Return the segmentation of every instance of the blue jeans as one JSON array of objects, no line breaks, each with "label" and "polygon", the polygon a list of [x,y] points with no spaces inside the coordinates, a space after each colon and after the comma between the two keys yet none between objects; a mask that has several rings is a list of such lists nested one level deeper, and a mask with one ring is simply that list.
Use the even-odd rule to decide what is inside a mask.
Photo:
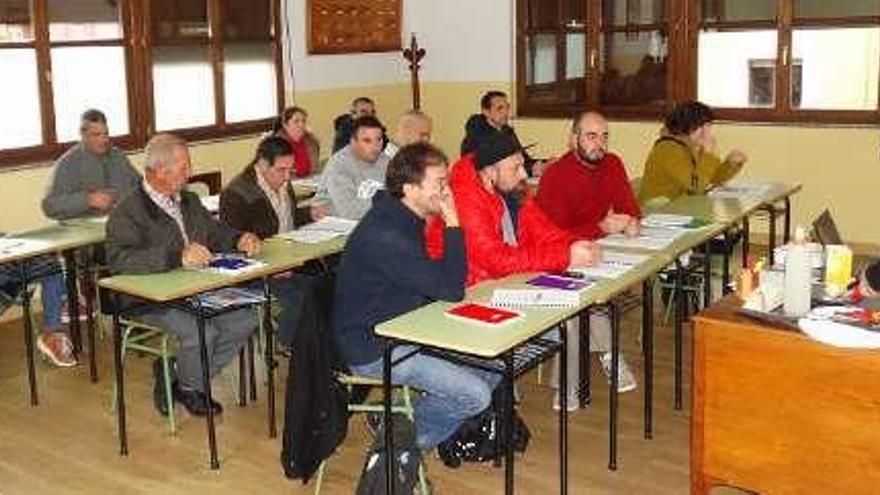
[{"label": "blue jeans", "polygon": [[[425,393],[415,401],[414,419],[416,430],[416,443],[421,450],[430,450],[453,434],[464,421],[484,411],[491,403],[493,390],[501,380],[500,374],[458,364],[445,359],[421,354],[417,354],[395,365],[392,369],[392,383],[396,385],[406,385]],[[356,374],[382,379],[383,366],[382,359],[362,365],[349,365],[351,371]],[[394,349],[393,358],[396,359],[413,351],[412,346],[401,346]]]},{"label": "blue jeans", "polygon": [[[41,285],[43,310],[42,317],[43,329],[52,332],[59,332],[64,331],[61,316],[62,308],[64,304],[66,289],[64,280],[59,263],[54,256],[42,256],[25,262],[25,270],[30,280],[38,280]],[[0,286],[21,283],[20,269],[16,262],[0,266]]]}]

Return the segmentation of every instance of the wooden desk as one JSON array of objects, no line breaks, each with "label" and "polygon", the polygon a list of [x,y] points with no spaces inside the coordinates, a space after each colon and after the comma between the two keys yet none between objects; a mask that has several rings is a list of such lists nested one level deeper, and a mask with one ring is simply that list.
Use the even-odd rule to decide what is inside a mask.
[{"label": "wooden desk", "polygon": [[[17,265],[22,283],[26,286],[35,280],[28,268],[28,261],[46,255],[63,254],[66,268],[65,275],[68,298],[68,307],[70,319],[70,332],[77,358],[81,355],[82,345],[79,318],[79,307],[78,302],[76,250],[85,247],[103,242],[104,238],[103,223],[97,220],[84,219],[73,222],[66,222],[35,229],[8,234],[4,239],[9,240],[18,240],[33,243],[0,252],[0,264]],[[25,289],[22,294],[22,305],[24,320],[24,333],[30,397],[30,404],[34,406],[38,405],[38,397],[34,359],[34,332],[31,311],[31,293]],[[87,325],[89,336],[89,366],[91,382],[97,382],[97,371],[94,341],[94,324],[91,308],[91,299],[87,297],[86,305]],[[84,270],[90,275],[89,256]]]},{"label": "wooden desk", "polygon": [[691,445],[691,494],[706,494],[713,485],[726,484],[761,493],[824,494],[869,494],[880,490],[880,352],[837,348],[818,343],[798,331],[759,323],[734,313],[740,302],[731,295],[695,318],[693,357],[693,387]]}]

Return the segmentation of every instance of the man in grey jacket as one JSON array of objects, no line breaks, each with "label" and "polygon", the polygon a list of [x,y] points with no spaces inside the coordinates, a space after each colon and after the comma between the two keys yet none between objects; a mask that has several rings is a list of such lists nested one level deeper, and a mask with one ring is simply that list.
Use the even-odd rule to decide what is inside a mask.
[{"label": "man in grey jacket", "polygon": [[[160,134],[153,137],[145,148],[145,180],[110,213],[107,225],[107,257],[110,270],[115,274],[130,274],[164,272],[181,267],[201,268],[212,259],[214,252],[241,251],[250,256],[259,251],[260,241],[254,234],[240,232],[219,222],[202,205],[198,196],[184,189],[191,171],[190,157],[184,140],[169,134]],[[177,364],[179,380],[172,383],[175,400],[180,401],[191,414],[206,415],[210,406],[217,413],[223,412],[220,403],[209,403],[203,389],[197,319],[192,313],[176,307],[152,306],[136,316],[139,320],[176,335],[179,341]],[[205,332],[210,377],[218,374],[237,354],[257,325],[256,316],[250,308],[239,308],[206,320]],[[161,361],[154,363],[154,404],[161,415],[168,413],[164,398],[164,384]]]},{"label": "man in grey jacket", "polygon": [[332,156],[324,170],[315,199],[315,204],[328,204],[332,215],[353,220],[360,220],[372,205],[372,198],[376,191],[384,188],[385,175],[390,158],[382,152],[384,130],[381,123],[373,116],[365,116],[354,120],[354,128],[350,143]]},{"label": "man in grey jacket", "polygon": [[77,217],[106,215],[118,201],[137,187],[140,181],[140,176],[123,152],[111,144],[105,115],[101,111],[92,109],[83,113],[80,126],[81,142],[73,146],[57,160],[53,178],[42,204],[43,211],[47,217],[58,220],[62,220]]}]

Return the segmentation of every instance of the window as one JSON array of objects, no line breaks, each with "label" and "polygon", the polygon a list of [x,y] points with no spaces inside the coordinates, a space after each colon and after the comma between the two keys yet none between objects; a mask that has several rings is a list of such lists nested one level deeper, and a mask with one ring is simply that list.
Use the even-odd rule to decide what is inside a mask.
[{"label": "window", "polygon": [[110,132],[118,146],[140,148],[154,131],[175,131],[192,140],[267,130],[282,104],[281,47],[278,32],[279,1],[254,2],[247,0],[4,0],[0,3],[0,71],[4,76],[4,91],[0,93],[0,106],[8,110],[0,114],[0,163],[4,165],[56,157],[67,144],[79,139],[78,118],[86,108],[98,108],[107,115]]},{"label": "window", "polygon": [[[525,115],[567,116],[584,107],[597,107],[613,118],[659,118],[674,102],[696,98],[716,108],[719,119],[753,121],[797,121],[877,124],[880,120],[880,0],[627,0],[533,1],[519,0],[517,14],[518,112]],[[583,78],[563,78],[574,48],[584,62]],[[564,39],[574,28],[583,34],[582,43],[572,43]]]}]

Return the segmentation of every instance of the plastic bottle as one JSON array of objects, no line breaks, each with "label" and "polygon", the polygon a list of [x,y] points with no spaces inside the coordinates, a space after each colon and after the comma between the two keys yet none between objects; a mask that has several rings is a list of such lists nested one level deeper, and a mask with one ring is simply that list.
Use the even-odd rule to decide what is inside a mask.
[{"label": "plastic bottle", "polygon": [[803,228],[796,228],[794,240],[788,247],[785,263],[785,272],[784,283],[785,293],[783,307],[784,313],[788,316],[800,317],[806,315],[811,310],[811,282],[812,278],[811,267],[811,255],[805,242],[805,234]]}]

